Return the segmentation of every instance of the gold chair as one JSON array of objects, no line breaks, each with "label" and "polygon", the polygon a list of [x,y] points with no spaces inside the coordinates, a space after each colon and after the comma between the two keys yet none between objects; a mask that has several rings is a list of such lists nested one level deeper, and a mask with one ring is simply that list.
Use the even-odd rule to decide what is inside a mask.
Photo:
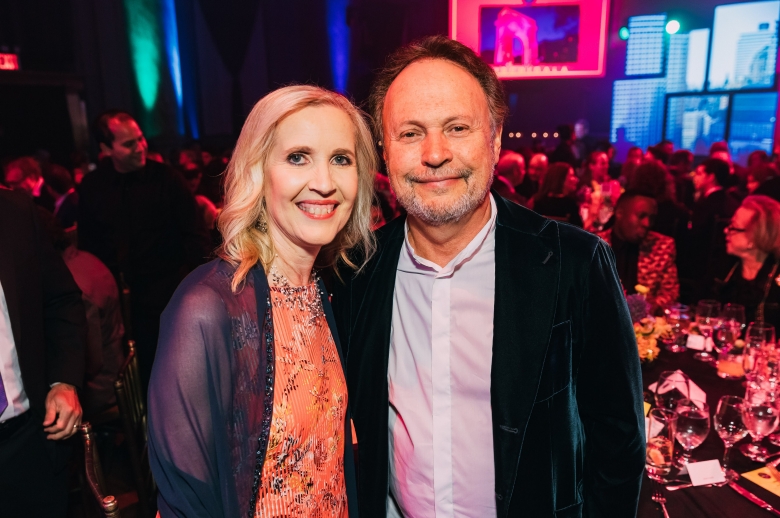
[{"label": "gold chair", "polygon": [[138,370],[138,360],[134,341],[130,340],[127,344],[128,348],[128,353],[114,386],[119,412],[123,426],[127,446],[136,487],[141,515],[145,518],[153,517],[156,509],[153,499],[156,493],[156,485],[152,476],[148,457],[146,408]]},{"label": "gold chair", "polygon": [[113,496],[109,495],[105,495],[105,484],[95,442],[90,423],[82,423],[80,430],[82,436],[84,451],[84,460],[86,477],[88,486],[97,506],[100,510],[103,517],[108,518],[120,518],[120,514],[117,499]]}]

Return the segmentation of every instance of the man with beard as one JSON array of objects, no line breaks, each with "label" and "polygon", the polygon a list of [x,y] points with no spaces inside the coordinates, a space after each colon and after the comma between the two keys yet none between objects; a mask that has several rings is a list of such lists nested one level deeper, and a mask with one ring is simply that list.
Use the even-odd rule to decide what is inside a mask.
[{"label": "man with beard", "polygon": [[502,87],[493,70],[466,46],[436,35],[396,51],[378,76],[370,101],[392,188],[408,214],[378,230],[378,251],[358,274],[342,273],[343,283],[335,281],[333,298],[340,336],[347,355],[347,380],[359,451],[359,501],[361,514],[373,517],[599,516],[628,517],[636,513],[645,453],[641,376],[633,329],[609,247],[604,241],[579,229],[552,221],[500,198],[490,190],[506,108]]}]

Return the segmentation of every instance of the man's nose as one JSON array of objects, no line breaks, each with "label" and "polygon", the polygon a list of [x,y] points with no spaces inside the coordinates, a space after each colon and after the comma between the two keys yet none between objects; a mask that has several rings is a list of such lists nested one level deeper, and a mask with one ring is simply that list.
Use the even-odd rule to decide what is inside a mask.
[{"label": "man's nose", "polygon": [[427,166],[431,168],[438,168],[446,164],[452,160],[452,155],[449,142],[445,135],[439,131],[434,131],[427,133],[423,140],[421,161]]}]

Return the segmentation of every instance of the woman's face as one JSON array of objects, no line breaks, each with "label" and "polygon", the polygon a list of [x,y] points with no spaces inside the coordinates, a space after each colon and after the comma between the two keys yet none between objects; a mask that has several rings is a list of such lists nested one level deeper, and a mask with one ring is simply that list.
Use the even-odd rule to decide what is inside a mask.
[{"label": "woman's face", "polygon": [[753,193],[760,185],[760,184],[754,177],[754,176],[749,174],[747,177],[747,187],[748,193]]},{"label": "woman's face", "polygon": [[569,168],[564,184],[563,191],[563,195],[569,195],[576,191],[579,181],[573,169]]},{"label": "woman's face", "polygon": [[608,179],[609,160],[606,153],[600,152],[593,156],[592,161],[590,164],[590,168],[592,172],[592,177],[594,181],[601,183]]},{"label": "woman's face", "polygon": [[330,243],[348,221],[356,199],[358,188],[358,170],[356,162],[355,128],[349,116],[334,106],[315,106],[305,108],[289,116],[278,125],[276,137],[265,165],[265,196],[268,218],[268,229],[278,254],[297,253],[302,250],[316,255],[321,247]]},{"label": "woman's face", "polygon": [[748,227],[753,216],[754,212],[745,208],[739,207],[732,218],[729,226],[724,230],[727,250],[728,255],[740,257],[745,257],[754,248],[749,233]]}]

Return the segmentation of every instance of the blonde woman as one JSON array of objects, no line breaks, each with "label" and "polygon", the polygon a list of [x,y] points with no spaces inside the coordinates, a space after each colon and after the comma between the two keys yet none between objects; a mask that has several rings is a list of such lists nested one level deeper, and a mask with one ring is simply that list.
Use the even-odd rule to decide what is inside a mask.
[{"label": "blonde woman", "polygon": [[217,223],[225,241],[217,259],[197,269],[182,283],[163,314],[159,345],[149,390],[149,430],[150,462],[159,487],[160,516],[259,517],[294,516],[340,517],[356,516],[355,479],[348,400],[341,352],[328,298],[315,271],[332,268],[340,261],[357,268],[347,257],[347,251],[358,246],[370,255],[375,247],[370,229],[373,176],[376,160],[369,130],[361,112],[340,95],[312,86],[291,86],[272,92],[255,105],[243,128],[226,173],[226,203]]}]

